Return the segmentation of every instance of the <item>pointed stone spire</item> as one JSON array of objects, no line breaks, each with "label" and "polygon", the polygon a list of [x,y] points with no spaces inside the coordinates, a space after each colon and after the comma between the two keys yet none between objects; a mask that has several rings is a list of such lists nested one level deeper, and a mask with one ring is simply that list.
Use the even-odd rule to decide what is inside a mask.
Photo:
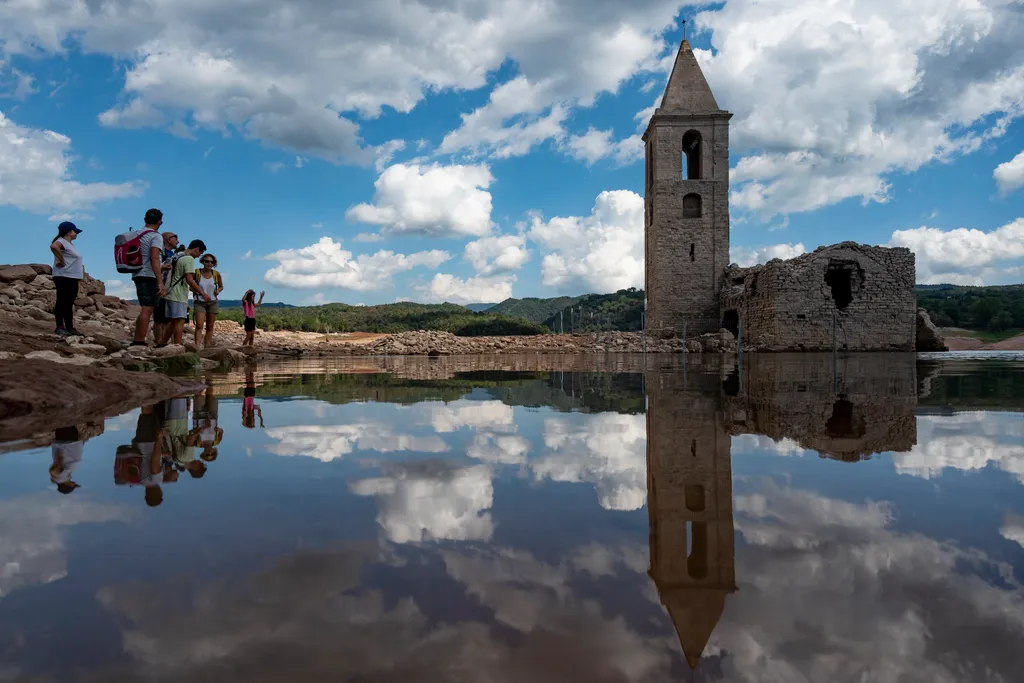
[{"label": "pointed stone spire", "polygon": [[683,39],[660,106],[660,112],[667,113],[696,114],[717,112],[721,111],[688,41]]},{"label": "pointed stone spire", "polygon": [[691,670],[695,670],[700,660],[714,630],[723,614],[727,591],[711,589],[684,589],[670,596],[663,596],[663,601],[672,620],[687,662]]}]

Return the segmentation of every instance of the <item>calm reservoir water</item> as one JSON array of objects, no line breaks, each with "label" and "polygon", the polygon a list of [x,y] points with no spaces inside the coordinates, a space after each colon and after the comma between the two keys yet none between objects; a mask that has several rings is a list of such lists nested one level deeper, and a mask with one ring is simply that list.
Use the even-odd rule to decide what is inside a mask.
[{"label": "calm reservoir water", "polygon": [[206,392],[71,429],[0,454],[0,681],[544,681],[1015,682],[1024,678],[1024,364],[1010,358],[746,355],[743,360],[619,358],[590,365],[580,359],[356,359],[333,364],[261,366],[259,373],[209,376]]}]

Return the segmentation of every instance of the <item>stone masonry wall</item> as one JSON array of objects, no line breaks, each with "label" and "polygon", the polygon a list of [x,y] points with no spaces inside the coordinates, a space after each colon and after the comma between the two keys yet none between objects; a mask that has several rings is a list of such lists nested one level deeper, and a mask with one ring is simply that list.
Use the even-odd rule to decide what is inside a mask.
[{"label": "stone masonry wall", "polygon": [[[688,337],[718,330],[718,297],[722,274],[727,266],[729,252],[728,113],[717,114],[691,116],[655,114],[647,134],[648,175],[646,193],[645,241],[647,312],[647,329],[650,336],[660,338],[679,336],[686,320]],[[682,139],[691,130],[701,133],[701,179],[689,180],[684,177]],[[683,197],[692,193],[701,196],[702,214],[699,218],[684,218]]]},{"label": "stone masonry wall", "polygon": [[[730,267],[724,276],[720,304],[720,313],[736,310],[742,322],[742,341],[744,348],[768,351],[807,350],[831,351],[833,347],[849,351],[914,351],[916,334],[915,257],[908,249],[875,247],[845,241],[787,261],[778,259],[750,268]],[[848,304],[843,301],[843,289],[847,289]]]},{"label": "stone masonry wall", "polygon": [[915,354],[862,354],[833,359],[831,355],[751,354],[743,359],[742,380],[733,385],[742,389],[726,399],[726,414],[731,434],[761,434],[778,441],[788,439],[825,457],[846,461],[857,461],[882,452],[908,452],[916,443],[917,370]]}]

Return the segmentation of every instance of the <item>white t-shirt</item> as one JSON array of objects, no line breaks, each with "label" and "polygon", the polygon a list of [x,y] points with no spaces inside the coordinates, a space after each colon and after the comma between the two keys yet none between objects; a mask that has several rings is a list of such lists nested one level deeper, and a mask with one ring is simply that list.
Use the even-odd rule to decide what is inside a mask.
[{"label": "white t-shirt", "polygon": [[72,242],[63,238],[59,238],[55,241],[63,246],[64,265],[63,269],[57,265],[57,260],[55,257],[52,272],[53,277],[63,277],[77,279],[82,279],[84,276],[84,263],[81,255],[74,246]]},{"label": "white t-shirt", "polygon": [[216,278],[212,275],[208,278],[201,275],[200,276],[197,284],[202,291],[209,296],[211,301],[217,301],[216,293]]},{"label": "white t-shirt", "polygon": [[133,278],[144,277],[148,277],[157,278],[151,262],[151,251],[154,246],[163,251],[164,246],[163,235],[157,231],[151,231],[144,235],[140,241],[140,245],[143,255],[143,266],[137,273],[133,274]]},{"label": "white t-shirt", "polygon": [[51,476],[51,480],[56,484],[65,483],[71,479],[74,469],[82,462],[84,441],[77,441],[75,442],[52,442],[51,447],[53,463],[60,466],[62,471],[55,475]]}]

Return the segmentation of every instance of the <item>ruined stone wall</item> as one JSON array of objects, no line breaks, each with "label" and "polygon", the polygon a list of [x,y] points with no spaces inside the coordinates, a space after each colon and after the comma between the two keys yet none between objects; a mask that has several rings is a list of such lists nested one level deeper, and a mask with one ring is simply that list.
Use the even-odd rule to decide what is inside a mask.
[{"label": "ruined stone wall", "polygon": [[729,268],[723,280],[720,313],[735,310],[742,321],[744,347],[767,351],[810,350],[829,351],[833,349],[852,351],[914,351],[916,334],[915,257],[908,249],[875,247],[846,242],[822,248],[788,261],[778,260],[750,268]]},{"label": "ruined stone wall", "polygon": [[826,457],[847,461],[857,461],[881,452],[908,452],[916,443],[917,372],[915,355],[909,354],[862,354],[832,359],[830,355],[754,354],[745,357],[731,396],[727,396],[725,412],[731,434],[761,434],[776,440],[789,439]]}]

